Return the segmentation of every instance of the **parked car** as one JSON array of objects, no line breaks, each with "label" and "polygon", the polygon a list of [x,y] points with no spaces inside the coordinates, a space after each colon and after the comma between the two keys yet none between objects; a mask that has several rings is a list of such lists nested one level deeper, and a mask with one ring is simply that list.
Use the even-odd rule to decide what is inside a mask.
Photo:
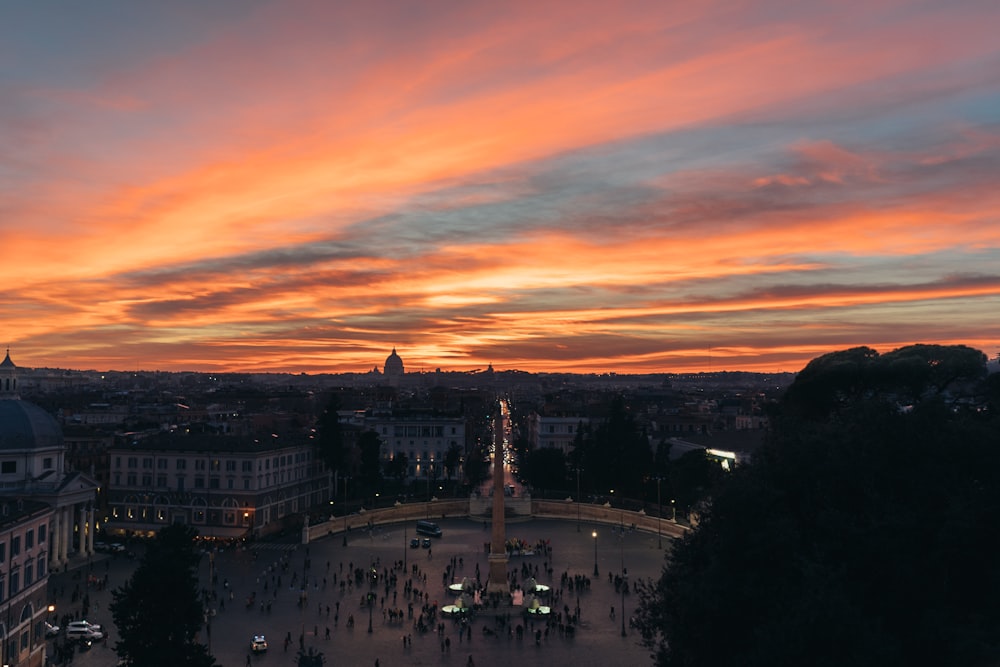
[{"label": "parked car", "polygon": [[431,546],[431,540],[428,538],[423,538],[422,543],[422,547],[425,548],[429,549]]},{"label": "parked car", "polygon": [[266,651],[268,647],[267,642],[264,635],[254,635],[251,642],[251,652],[258,653]]},{"label": "parked car", "polygon": [[109,550],[113,553],[123,553],[127,550],[123,543],[114,542],[109,545]]},{"label": "parked car", "polygon": [[412,538],[409,544],[410,548],[418,548],[420,545],[420,540],[417,538]]}]

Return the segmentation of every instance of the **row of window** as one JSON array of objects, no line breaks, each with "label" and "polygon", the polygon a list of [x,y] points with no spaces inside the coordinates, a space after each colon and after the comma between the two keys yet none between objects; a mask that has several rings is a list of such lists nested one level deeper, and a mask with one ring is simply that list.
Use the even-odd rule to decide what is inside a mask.
[{"label": "row of window", "polygon": [[[158,523],[167,523],[169,519],[169,512],[167,508],[155,508],[127,506],[123,508],[116,507],[111,510],[112,517],[117,520],[125,519],[135,521],[147,521],[151,519]],[[250,510],[239,510],[233,509],[222,512],[223,523],[227,525],[235,525],[240,524],[246,526],[250,525],[252,514]],[[206,511],[198,509],[192,512],[192,520],[197,523],[204,523],[206,519]],[[212,512],[213,522],[218,520],[218,512]]]},{"label": "row of window", "polygon": [[[444,437],[445,429],[444,425],[395,425],[393,428],[393,437],[435,437],[439,438]],[[389,426],[382,426],[381,430],[383,436],[388,436]],[[450,435],[457,435],[457,426],[450,426]]]},{"label": "row of window", "polygon": [[[194,470],[210,470],[216,472],[221,471],[224,463],[226,472],[235,472],[239,462],[241,472],[253,472],[253,460],[235,460],[231,459],[223,460],[215,458],[211,459],[196,458],[192,461]],[[264,470],[308,462],[310,455],[306,452],[276,456],[258,460],[258,470]],[[141,461],[141,468],[147,470],[154,470],[154,460],[156,469],[165,470],[169,468],[170,458],[162,457],[158,458],[131,456],[126,458],[126,468],[131,469],[138,469]],[[187,470],[188,458],[174,458],[174,466],[176,470]],[[114,466],[117,470],[122,468],[122,456],[116,456]]]},{"label": "row of window", "polygon": [[13,596],[36,581],[43,578],[46,574],[46,554],[42,553],[35,560],[29,559],[24,563],[23,568],[15,568],[5,575],[0,571],[0,603]]},{"label": "row of window", "polygon": [[[22,546],[22,535],[12,535],[10,538],[10,551],[9,556],[13,558],[21,554]],[[36,528],[28,528],[23,535],[23,542],[25,551],[32,549],[36,543]],[[47,524],[42,524],[37,527],[37,543],[40,545],[45,543],[47,539]],[[8,546],[7,542],[0,541],[0,563],[6,562],[8,554],[7,552]]]},{"label": "row of window", "polygon": [[[422,461],[440,459],[444,459],[444,452],[440,448],[436,451],[430,452],[426,449],[422,451],[422,456],[416,456],[416,451],[412,449],[409,450],[407,456],[410,461]],[[386,449],[382,451],[382,458],[385,460],[393,459],[394,453]],[[396,441],[396,451],[402,450],[402,442]],[[450,441],[449,446],[458,444],[455,441]],[[411,441],[410,445],[414,444]]]},{"label": "row of window", "polygon": [[[273,482],[271,473],[258,476],[258,482],[264,487],[303,479],[307,476],[302,470],[297,471],[284,471],[274,473]],[[142,474],[140,484],[140,476],[135,473],[127,473],[124,486],[131,487],[139,486],[148,487],[153,487],[153,474]],[[193,482],[194,489],[222,489],[220,477],[212,477],[207,480],[203,477],[194,477]],[[169,488],[167,474],[160,474],[155,477],[155,488]],[[252,490],[252,477],[243,477],[242,482],[242,490]],[[186,489],[186,478],[178,475],[176,487],[180,491]],[[233,478],[226,478],[226,489],[237,489],[237,480]],[[114,475],[114,486],[122,487],[122,474],[117,472]]]},{"label": "row of window", "polygon": [[[0,462],[0,474],[16,474],[18,471],[18,460],[5,460]],[[54,465],[52,457],[46,457],[42,459],[42,471],[48,470],[52,470]]]}]

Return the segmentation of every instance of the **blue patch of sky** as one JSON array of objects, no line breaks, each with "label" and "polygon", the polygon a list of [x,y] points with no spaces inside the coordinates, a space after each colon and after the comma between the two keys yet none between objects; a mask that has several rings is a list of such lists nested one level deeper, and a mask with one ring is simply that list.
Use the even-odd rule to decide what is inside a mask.
[{"label": "blue patch of sky", "polygon": [[98,0],[87,2],[51,2],[42,0],[29,2],[7,2],[0,10],[0,50],[6,57],[0,58],[0,82],[82,89],[114,70],[173,53],[216,35],[221,27],[239,20],[262,4],[264,0],[173,0],[169,2],[110,2]]}]

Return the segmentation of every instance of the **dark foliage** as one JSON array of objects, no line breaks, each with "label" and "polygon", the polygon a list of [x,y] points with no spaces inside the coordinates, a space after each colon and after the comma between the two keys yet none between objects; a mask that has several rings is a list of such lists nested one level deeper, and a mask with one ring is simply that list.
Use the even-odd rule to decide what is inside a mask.
[{"label": "dark foliage", "polygon": [[521,476],[529,480],[532,487],[541,491],[566,488],[568,473],[565,454],[561,449],[550,447],[543,447],[530,450],[522,460],[520,471]]},{"label": "dark foliage", "polygon": [[382,478],[381,452],[382,444],[380,437],[374,430],[364,431],[359,437],[358,444],[360,452],[360,474],[362,483],[372,493],[378,488]]},{"label": "dark foliage", "polygon": [[319,456],[324,462],[329,470],[338,471],[342,470],[346,461],[346,454],[342,427],[339,420],[340,398],[334,393],[317,420],[317,427],[316,440]]},{"label": "dark foliage", "polygon": [[1000,656],[1000,568],[991,534],[1000,520],[1000,423],[996,411],[998,382],[982,382],[986,359],[961,347],[913,346],[879,357],[863,347],[814,360],[791,387],[775,421],[773,435],[752,465],[738,469],[717,487],[698,527],[676,546],[661,578],[643,587],[638,621],[659,665],[694,667],[809,665],[992,665]]},{"label": "dark foliage", "polygon": [[474,488],[478,486],[489,478],[490,473],[489,466],[489,457],[482,447],[474,447],[470,452],[465,462],[464,470],[465,472],[465,483]]},{"label": "dark foliage", "polygon": [[124,665],[131,667],[174,667],[181,665],[192,667],[213,667],[217,664],[204,645],[196,640],[203,622],[204,611],[199,595],[196,573],[199,557],[194,548],[195,530],[185,525],[173,524],[160,530],[131,578],[120,588],[112,592],[113,600],[110,607],[119,635],[115,648]]},{"label": "dark foliage", "polygon": [[595,426],[578,430],[571,465],[581,469],[588,488],[604,493],[614,488],[620,497],[640,497],[646,480],[652,468],[653,456],[646,434],[639,429],[622,396],[616,396],[611,403],[607,418]]},{"label": "dark foliage", "polygon": [[462,449],[458,444],[454,443],[449,446],[444,457],[443,464],[446,472],[446,476],[449,480],[454,476],[458,474],[462,459],[463,454]]}]

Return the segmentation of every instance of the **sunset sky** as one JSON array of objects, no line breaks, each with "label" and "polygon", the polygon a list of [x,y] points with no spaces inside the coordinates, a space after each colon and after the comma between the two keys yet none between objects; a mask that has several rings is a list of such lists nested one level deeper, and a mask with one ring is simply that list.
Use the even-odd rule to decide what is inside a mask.
[{"label": "sunset sky", "polygon": [[883,352],[912,343],[965,343],[996,357],[1000,340],[1000,2],[617,1],[449,2],[210,0],[56,2],[35,0],[0,5],[0,343],[20,366],[86,369],[305,372],[365,371],[382,364],[394,345],[410,371],[479,369],[623,373],[728,370],[795,371],[820,354],[863,344]]}]

